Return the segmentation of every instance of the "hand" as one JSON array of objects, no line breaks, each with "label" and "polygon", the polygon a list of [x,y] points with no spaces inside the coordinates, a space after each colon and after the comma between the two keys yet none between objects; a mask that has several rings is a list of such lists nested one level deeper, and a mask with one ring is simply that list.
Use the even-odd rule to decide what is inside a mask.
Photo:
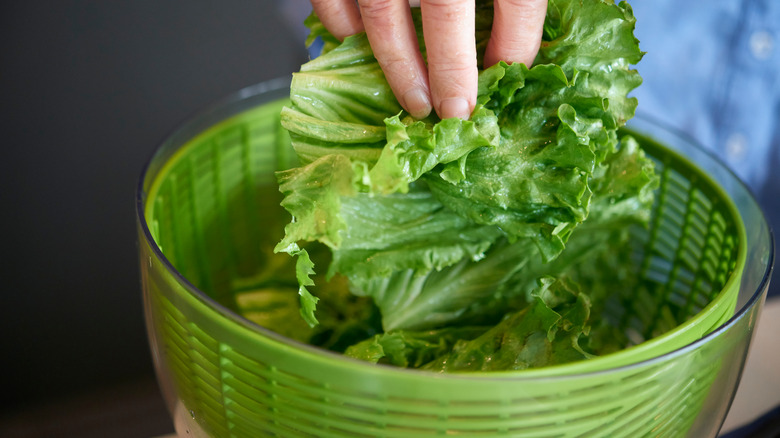
[{"label": "hand", "polygon": [[[474,30],[475,20],[475,0],[326,0],[311,0],[314,10],[326,28],[339,39],[365,30],[375,55],[398,101],[415,118],[424,118],[434,107],[440,118],[460,117],[467,120],[475,106],[477,91],[477,66]],[[548,0],[494,0],[494,22],[484,61],[486,67],[500,61],[524,63],[530,67],[539,49]],[[410,11],[410,4],[421,8],[428,60],[427,68],[420,53]]]}]

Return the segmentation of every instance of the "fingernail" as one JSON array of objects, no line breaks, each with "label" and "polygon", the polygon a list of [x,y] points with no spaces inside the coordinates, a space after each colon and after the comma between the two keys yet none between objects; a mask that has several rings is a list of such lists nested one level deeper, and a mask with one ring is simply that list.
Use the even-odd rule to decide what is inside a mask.
[{"label": "fingernail", "polygon": [[470,115],[470,110],[468,102],[462,98],[447,98],[442,101],[439,107],[440,117],[443,119],[457,117],[463,119],[468,119]]},{"label": "fingernail", "polygon": [[422,89],[417,88],[407,91],[403,98],[404,102],[404,106],[409,113],[415,118],[420,119],[427,117],[433,109],[427,94]]}]

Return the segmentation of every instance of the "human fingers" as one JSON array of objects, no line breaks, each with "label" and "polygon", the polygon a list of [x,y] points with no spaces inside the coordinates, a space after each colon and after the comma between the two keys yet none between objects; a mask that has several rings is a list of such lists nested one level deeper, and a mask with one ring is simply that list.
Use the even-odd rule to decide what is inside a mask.
[{"label": "human fingers", "polygon": [[312,7],[317,16],[328,31],[341,41],[346,37],[363,31],[363,25],[358,7],[354,0],[311,0]]},{"label": "human fingers", "polygon": [[432,109],[426,67],[420,52],[409,5],[407,0],[359,0],[360,11],[371,47],[399,103],[415,118],[425,118]]},{"label": "human fingers", "polygon": [[418,48],[417,38],[407,0],[359,0],[360,12],[369,42],[394,94],[404,108],[415,118],[424,118],[429,114],[432,108],[426,67]]},{"label": "human fingers", "polygon": [[474,0],[421,0],[420,5],[422,14],[423,30],[427,50],[428,72],[433,105],[441,119],[453,117],[468,118],[476,103],[478,77],[475,40],[475,7]]},{"label": "human fingers", "polygon": [[494,14],[493,25],[490,39],[486,48],[484,63],[485,67],[489,67],[501,60],[511,63],[518,62],[525,63],[528,68],[532,65],[540,46],[548,0],[494,0]]}]

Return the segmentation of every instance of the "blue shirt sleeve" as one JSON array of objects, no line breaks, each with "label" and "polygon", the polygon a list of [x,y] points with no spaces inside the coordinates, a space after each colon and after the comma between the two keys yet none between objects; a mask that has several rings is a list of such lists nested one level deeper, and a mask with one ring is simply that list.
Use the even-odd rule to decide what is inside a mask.
[{"label": "blue shirt sleeve", "polygon": [[778,124],[780,120],[780,55],[777,41],[780,24],[780,2],[769,0],[718,0],[705,2],[683,2],[667,0],[634,0],[632,4],[637,20],[636,34],[640,40],[640,48],[647,53],[637,67],[645,82],[634,92],[639,101],[639,109],[689,134],[706,147],[715,151],[755,193],[760,193],[770,179],[777,185],[778,179],[772,178],[770,165],[779,163]]}]

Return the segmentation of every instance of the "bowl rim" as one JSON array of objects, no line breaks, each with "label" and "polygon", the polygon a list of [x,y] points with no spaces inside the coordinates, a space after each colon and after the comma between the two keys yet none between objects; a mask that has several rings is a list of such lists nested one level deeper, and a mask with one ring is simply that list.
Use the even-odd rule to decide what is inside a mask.
[{"label": "bowl rim", "polygon": [[[234,104],[290,88],[290,77],[279,77],[242,88],[194,112],[185,118],[160,141],[142,167],[137,183],[135,196],[137,225],[142,234],[146,244],[163,265],[165,269],[199,301],[242,329],[283,344],[322,360],[336,360],[341,365],[361,370],[388,373],[400,373],[407,376],[422,376],[458,380],[535,380],[558,380],[594,376],[640,368],[672,360],[704,345],[723,334],[745,317],[765,297],[774,267],[776,245],[773,231],[764,211],[759,207],[760,219],[766,229],[769,238],[768,257],[763,276],[756,289],[741,307],[737,308],[729,319],[702,337],[681,347],[647,359],[607,368],[567,374],[548,370],[558,370],[578,362],[526,370],[480,371],[441,373],[372,363],[349,357],[286,337],[250,321],[213,299],[193,284],[177,270],[164,254],[155,241],[145,217],[146,203],[145,182],[156,159],[165,153],[175,137],[193,126],[204,128],[201,124],[220,111],[230,110]],[[654,125],[690,144],[726,171],[749,196],[752,203],[759,205],[753,192],[720,158],[688,134],[638,110],[635,118]],[[258,106],[252,105],[216,119],[218,123]],[[169,151],[174,154],[190,141],[192,136]],[[734,272],[727,281],[732,281],[739,273]],[[215,126],[211,123],[206,129]],[[195,135],[204,131],[198,130]]]}]

